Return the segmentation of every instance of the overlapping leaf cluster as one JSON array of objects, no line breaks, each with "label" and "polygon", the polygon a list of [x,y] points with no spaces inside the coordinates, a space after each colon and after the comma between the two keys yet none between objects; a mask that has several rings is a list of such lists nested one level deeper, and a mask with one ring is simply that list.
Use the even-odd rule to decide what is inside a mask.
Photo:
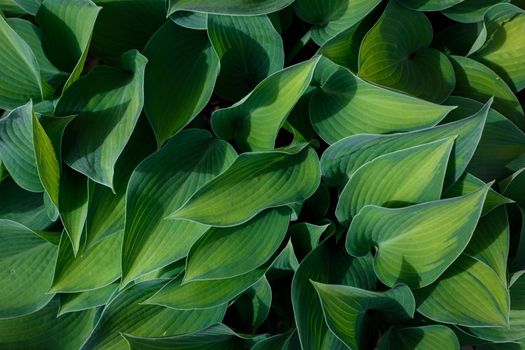
[{"label": "overlapping leaf cluster", "polygon": [[501,0],[0,0],[0,175],[0,349],[314,349],[458,349],[463,345],[484,349],[520,349],[525,347],[525,119],[522,103],[525,84],[525,2]]}]

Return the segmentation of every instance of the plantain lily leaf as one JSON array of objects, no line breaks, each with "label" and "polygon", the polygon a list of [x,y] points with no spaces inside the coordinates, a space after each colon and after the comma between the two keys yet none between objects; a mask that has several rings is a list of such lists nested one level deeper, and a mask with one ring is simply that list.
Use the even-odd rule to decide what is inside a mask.
[{"label": "plantain lily leaf", "polygon": [[168,219],[184,219],[215,226],[231,226],[240,224],[252,218],[258,213],[265,209],[303,201],[312,195],[320,184],[319,162],[316,154],[310,146],[304,145],[289,149],[261,152],[245,153],[239,156],[225,172],[211,181],[200,189],[179,209],[170,215]]},{"label": "plantain lily leaf", "polygon": [[203,30],[207,30],[208,15],[207,13],[187,11],[176,11],[168,17],[174,22],[180,26],[190,29]]},{"label": "plantain lily leaf", "polygon": [[106,62],[115,65],[120,65],[121,58],[122,54],[132,49],[142,50],[153,33],[157,31],[166,20],[166,0],[94,0],[94,3],[102,7],[94,27],[93,35],[91,43],[91,48],[94,54]]},{"label": "plantain lily leaf", "polygon": [[297,334],[297,330],[293,330],[286,333],[280,334],[275,335],[262,340],[256,343],[250,350],[273,350],[275,349],[286,350],[285,346],[287,342],[290,337]]},{"label": "plantain lily leaf", "polygon": [[142,304],[148,297],[161,287],[162,281],[157,280],[141,283],[125,290],[112,299],[104,309],[91,335],[83,345],[81,350],[94,349],[118,349],[126,347],[126,340],[118,333],[124,333],[136,336],[147,336],[152,337],[169,336],[198,331],[222,320],[225,310],[225,305],[205,310],[175,310],[152,305],[146,305]]},{"label": "plantain lily leaf", "polygon": [[315,0],[296,0],[294,3],[294,9],[298,16],[306,22],[313,25],[311,32],[313,40],[318,44],[322,45],[337,34],[355,25],[365,18],[381,1],[379,0],[355,0],[350,2],[343,0],[329,0],[322,3]]},{"label": "plantain lily leaf", "polygon": [[251,220],[241,225],[228,228],[210,228],[192,247],[188,255],[184,282],[200,280],[219,279],[234,277],[250,272],[267,262],[283,242],[290,219],[290,210],[286,207],[271,209],[262,212]]},{"label": "plantain lily leaf", "polygon": [[433,41],[433,47],[447,54],[460,55],[466,56],[471,54],[480,48],[484,43],[486,39],[486,28],[483,23],[456,23],[445,28],[437,34]]},{"label": "plantain lily leaf", "polygon": [[522,68],[525,61],[525,56],[524,52],[525,44],[525,40],[522,34],[525,27],[525,11],[511,4],[502,3],[492,7],[485,13],[484,20],[487,31],[487,40],[483,46],[471,56],[475,59],[493,69],[515,91],[521,91],[525,86],[525,72]]},{"label": "plantain lily leaf", "polygon": [[215,14],[232,15],[259,15],[266,14],[278,11],[291,4],[294,0],[169,0],[168,12],[169,16],[177,11],[188,11],[203,12]]},{"label": "plantain lily leaf", "polygon": [[435,321],[475,327],[481,327],[475,329],[482,329],[488,326],[507,327],[509,320],[509,296],[506,284],[496,273],[493,269],[481,261],[466,254],[462,254],[435,283],[427,287],[414,291],[418,304],[418,312]]},{"label": "plantain lily leaf", "polygon": [[322,225],[316,225],[308,223],[298,223],[291,226],[288,231],[292,241],[294,249],[301,258],[305,257],[309,253],[313,250],[320,244],[322,235],[331,229],[333,230],[332,226],[333,224],[329,223]]},{"label": "plantain lily leaf", "polygon": [[[20,224],[13,221],[0,219],[0,266],[0,283],[2,287],[0,294],[0,326],[3,321],[1,319],[16,317],[32,313],[42,308],[52,299],[53,295],[47,293],[51,285],[53,271],[57,250],[55,246],[38,236],[35,232]],[[0,336],[0,348],[5,338]],[[0,327],[0,335],[5,328]]]},{"label": "plantain lily leaf", "polygon": [[525,168],[521,168],[521,169],[517,171],[502,181],[500,185],[503,190],[504,195],[514,200],[523,208],[525,208],[525,196],[522,190],[525,183]]},{"label": "plantain lily leaf", "polygon": [[60,317],[66,314],[95,308],[103,306],[109,302],[110,298],[118,289],[118,284],[114,283],[102,288],[96,289],[95,290],[77,293],[72,293],[60,294],[60,308],[57,316]]},{"label": "plantain lily leaf", "polygon": [[[162,144],[170,137],[178,132],[185,126],[204,108],[211,96],[219,69],[219,59],[205,32],[192,30],[180,26],[169,20],[149,40],[144,50],[145,55],[149,61],[146,69],[145,82],[145,111],[155,132],[158,144]],[[166,84],[167,79],[174,83]]]},{"label": "plantain lily leaf", "polygon": [[[414,96],[436,102],[442,102],[449,96],[455,85],[454,69],[445,55],[434,49],[428,48],[432,38],[432,25],[424,14],[404,8],[395,1],[390,1],[382,16],[376,24],[368,33],[363,40],[359,53],[359,75],[363,78],[378,84],[406,92]],[[394,41],[397,45],[391,45]],[[398,20],[403,17],[403,21]]]},{"label": "plantain lily leaf", "polygon": [[272,289],[267,279],[263,276],[261,279],[248,289],[235,300],[233,307],[236,311],[236,316],[242,324],[248,325],[253,328],[257,328],[265,321],[269,314],[272,302]]},{"label": "plantain lily leaf", "polygon": [[411,291],[406,285],[399,285],[391,289],[384,292],[374,292],[354,287],[341,285],[325,284],[312,281],[320,299],[325,319],[329,329],[347,346],[352,349],[362,348],[365,345],[368,339],[361,333],[366,327],[371,325],[364,314],[368,311],[373,310],[379,314],[382,318],[388,322],[397,322],[409,319],[413,317],[415,310],[415,301]]},{"label": "plantain lily leaf", "polygon": [[347,254],[339,247],[329,241],[325,241],[304,258],[293,278],[292,285],[292,301],[297,330],[303,349],[346,349],[345,345],[328,328],[324,320],[322,307],[315,289],[310,280],[324,283],[343,284],[370,290],[375,288],[376,278],[372,266],[372,259],[370,255],[359,258],[353,258]]},{"label": "plantain lily leaf", "polygon": [[[391,209],[374,206],[367,206],[362,209],[352,222],[347,234],[346,245],[347,251],[354,256],[361,256],[368,253],[372,244],[378,249],[374,261],[374,269],[381,281],[389,287],[401,282],[415,288],[420,288],[431,284],[449,267],[465,248],[471,238],[480,216],[482,208],[489,186],[489,184],[472,193],[461,197],[424,203],[403,208]],[[419,242],[425,241],[424,245]]]},{"label": "plantain lily leaf", "polygon": [[27,14],[34,15],[36,14],[41,3],[41,0],[2,0],[0,3],[0,10],[3,11],[14,14]]},{"label": "plantain lily leaf", "polygon": [[472,23],[479,22],[483,21],[484,15],[490,7],[496,4],[501,3],[507,3],[511,0],[465,0],[443,11],[443,14],[448,17],[455,21],[465,23]]},{"label": "plantain lily leaf", "polygon": [[268,76],[282,69],[284,64],[284,53],[282,39],[267,16],[227,16],[209,15],[207,25],[208,33],[211,42],[220,59],[221,66],[215,89],[215,93],[228,100],[237,101],[252,91],[256,85]]},{"label": "plantain lily leaf", "polygon": [[346,138],[330,146],[323,154],[321,158],[321,167],[324,180],[330,184],[342,186],[347,183],[349,176],[365,163],[383,154],[457,135],[454,148],[445,181],[446,187],[450,185],[460,178],[472,157],[480,139],[490,107],[490,101],[477,112],[468,118],[431,128],[411,132],[388,135],[357,135]]},{"label": "plantain lily leaf", "polygon": [[398,0],[400,4],[414,10],[423,11],[439,11],[444,10],[458,4],[462,3],[465,0]]},{"label": "plantain lily leaf", "polygon": [[92,328],[96,314],[95,310],[91,310],[72,313],[59,318],[56,317],[59,307],[59,302],[58,298],[54,298],[43,308],[38,311],[28,315],[11,319],[4,320],[0,320],[0,347],[8,349],[18,350],[37,349],[78,349],[82,343],[88,336]]},{"label": "plantain lily leaf", "polygon": [[286,118],[305,91],[310,83],[319,58],[317,58],[289,67],[272,75],[264,80],[248,95],[236,104],[231,107],[214,112],[212,118],[212,126],[215,133],[220,137],[227,140],[234,139],[241,149],[248,151],[266,151],[274,149],[275,143],[278,133]]},{"label": "plantain lily leaf", "polygon": [[454,95],[466,97],[479,101],[485,101],[492,96],[494,96],[494,102],[492,107],[504,115],[520,128],[525,129],[525,118],[523,110],[518,100],[506,83],[495,73],[489,68],[469,58],[458,56],[449,56],[456,73],[456,86],[454,91]]},{"label": "plantain lily leaf", "polygon": [[330,144],[352,135],[363,133],[374,133],[378,134],[412,130],[434,126],[446,116],[454,107],[438,105],[373,85],[356,76],[346,69],[340,67],[333,74],[322,81],[310,98],[309,112],[312,125],[323,140]]},{"label": "plantain lily leaf", "polygon": [[97,6],[90,0],[44,0],[37,13],[36,19],[42,32],[42,44],[46,55],[53,64],[62,71],[72,72],[65,84],[64,91],[74,82],[79,78],[83,70],[95,22],[101,8]]},{"label": "plantain lily leaf", "polygon": [[386,332],[381,339],[379,350],[400,350],[409,349],[420,350],[442,348],[453,350],[460,350],[460,344],[454,332],[449,327],[438,325],[429,325],[431,326],[411,327],[402,328],[400,327],[395,327]]},{"label": "plantain lily leaf", "polygon": [[208,131],[201,130],[187,130],[180,133],[174,137],[161,149],[144,160],[134,171],[129,181],[126,203],[126,218],[122,261],[123,281],[124,285],[143,274],[165,266],[186,256],[191,247],[208,228],[208,226],[182,220],[162,220],[167,215],[180,207],[195,191],[228,168],[235,158],[236,154],[232,147],[223,141],[212,138]]},{"label": "plantain lily leaf", "polygon": [[390,207],[396,207],[425,202],[439,199],[441,194],[447,165],[454,141],[452,137],[386,154],[375,159],[365,164],[353,173],[340,196],[336,211],[336,216],[341,223],[346,224],[366,205],[374,205]]}]

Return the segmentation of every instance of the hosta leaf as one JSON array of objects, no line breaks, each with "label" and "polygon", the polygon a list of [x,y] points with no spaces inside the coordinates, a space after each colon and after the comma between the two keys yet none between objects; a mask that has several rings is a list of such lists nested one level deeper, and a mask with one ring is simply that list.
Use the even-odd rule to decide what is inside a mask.
[{"label": "hosta leaf", "polygon": [[57,318],[57,314],[59,307],[59,298],[55,298],[39,311],[25,316],[6,320],[0,320],[0,348],[16,350],[39,349],[78,349],[82,343],[87,337],[92,329],[96,314],[95,310],[91,310],[73,313]]},{"label": "hosta leaf", "polygon": [[439,11],[444,10],[451,7],[464,1],[465,0],[398,0],[402,5],[414,10],[423,11]]},{"label": "hosta leaf", "polygon": [[319,298],[311,281],[326,283],[350,285],[357,288],[370,289],[375,289],[376,279],[372,266],[372,259],[370,255],[360,258],[353,258],[330,241],[325,241],[309,254],[302,262],[293,278],[292,285],[292,301],[295,319],[301,344],[304,349],[347,349],[344,345],[328,328],[324,320],[323,312]]},{"label": "hosta leaf", "polygon": [[2,0],[0,3],[0,10],[11,13],[16,14],[28,14],[35,15],[41,3],[41,0]]},{"label": "hosta leaf", "polygon": [[521,169],[517,171],[502,181],[500,185],[503,191],[504,195],[516,201],[518,205],[525,209],[525,195],[523,191],[525,184],[525,168],[521,168]]},{"label": "hosta leaf", "polygon": [[447,165],[454,143],[454,137],[448,138],[390,153],[380,156],[365,164],[353,173],[340,196],[336,211],[336,216],[341,223],[347,224],[364,206],[373,204],[379,206],[396,207],[436,200],[440,198]]},{"label": "hosta leaf", "polygon": [[111,67],[103,66],[98,67],[82,78],[68,89],[60,100],[56,108],[56,115],[64,115],[79,114],[69,125],[65,134],[65,147],[64,160],[73,168],[97,182],[112,188],[115,163],[129,139],[136,124],[143,106],[143,89],[144,71],[147,59],[136,51],[131,51],[122,56],[122,61],[125,71]]},{"label": "hosta leaf", "polygon": [[482,21],[487,10],[492,6],[499,3],[503,3],[510,2],[510,0],[465,0],[443,11],[444,15],[456,21],[466,23],[473,23]]},{"label": "hosta leaf", "polygon": [[257,282],[237,298],[232,306],[236,311],[235,315],[243,325],[248,325],[253,328],[257,328],[265,321],[269,314],[272,302],[272,289],[266,277],[263,277]]},{"label": "hosta leaf", "polygon": [[278,11],[291,4],[294,0],[169,0],[168,13],[169,15],[177,11],[187,11],[204,12],[217,14],[234,15],[257,15],[266,14]]},{"label": "hosta leaf", "polygon": [[478,50],[472,57],[491,68],[502,78],[505,80],[514,91],[521,91],[525,86],[525,70],[522,68],[525,63],[525,40],[522,34],[525,27],[525,11],[513,5],[504,3],[491,7],[485,14],[484,20],[487,30],[487,40],[481,49]]},{"label": "hosta leaf", "polygon": [[[205,32],[192,30],[180,26],[169,20],[149,40],[144,50],[145,55],[149,61],[146,69],[145,84],[145,111],[155,132],[158,144],[164,143],[167,139],[187,125],[206,105],[212,93],[219,70],[219,59]],[[166,84],[167,80],[173,83]]]},{"label": "hosta leaf", "polygon": [[360,333],[368,328],[372,323],[367,321],[365,313],[372,310],[379,314],[381,318],[390,322],[397,322],[406,320],[413,317],[415,310],[415,303],[414,298],[409,288],[405,285],[400,285],[384,292],[375,292],[344,285],[325,284],[312,281],[320,299],[325,319],[329,329],[347,346],[352,349],[361,348],[369,340]]},{"label": "hosta leaf", "polygon": [[[0,223],[0,283],[2,287],[0,294],[0,319],[20,316],[34,312],[45,306],[54,295],[48,293],[52,280],[53,271],[57,250],[56,246],[39,237],[35,232],[16,222],[2,219]],[[0,348],[4,338],[0,335]],[[0,327],[0,334],[6,328]]]},{"label": "hosta leaf", "polygon": [[224,98],[233,101],[237,101],[252,91],[255,86],[269,75],[283,68],[284,62],[284,53],[282,39],[267,16],[231,16],[209,15],[207,25],[208,33],[211,42],[220,59],[220,73],[217,79],[215,93]]},{"label": "hosta leaf", "polygon": [[347,235],[346,246],[349,253],[355,256],[361,256],[368,253],[372,245],[378,249],[374,259],[374,268],[380,280],[389,287],[401,282],[416,288],[424,287],[435,281],[454,261],[462,252],[471,238],[481,213],[482,208],[489,186],[487,185],[477,191],[467,195],[450,199],[434,201],[402,208],[392,209],[373,206],[367,206],[362,209],[352,222]]},{"label": "hosta leaf", "polygon": [[122,264],[124,284],[143,274],[167,265],[186,256],[191,247],[208,228],[208,226],[182,220],[162,220],[170,213],[177,209],[198,189],[230,166],[236,155],[232,147],[223,141],[215,139],[206,131],[193,129],[182,132],[174,137],[161,149],[144,160],[136,169],[132,175],[128,187],[126,209],[126,223],[123,250]]},{"label": "hosta leaf", "polygon": [[205,310],[175,310],[152,305],[146,305],[142,303],[162,285],[162,281],[150,281],[135,285],[118,294],[105,308],[95,328],[87,341],[83,344],[82,349],[119,349],[126,348],[126,340],[118,333],[124,333],[136,336],[144,336],[153,337],[177,335],[196,331],[205,328],[222,320],[225,310],[225,305]]},{"label": "hosta leaf", "polygon": [[314,128],[325,141],[331,144],[348,136],[363,133],[388,133],[396,131],[408,131],[433,126],[455,107],[438,105],[373,85],[356,76],[347,69],[340,67],[336,72],[320,83],[310,100],[309,111],[311,121]]},{"label": "hosta leaf", "polygon": [[321,166],[324,179],[330,184],[342,186],[347,183],[349,176],[365,163],[383,154],[457,135],[454,149],[452,154],[445,181],[446,186],[452,184],[462,175],[470,160],[479,142],[490,107],[490,102],[468,118],[431,128],[411,132],[388,135],[357,135],[346,138],[330,146],[323,154],[321,161]]},{"label": "hosta leaf", "polygon": [[102,288],[78,293],[70,293],[60,294],[60,308],[58,314],[59,317],[65,314],[75,312],[92,309],[100,306],[104,306],[109,300],[111,296],[115,293],[118,288],[118,284],[114,283]]},{"label": "hosta leaf", "polygon": [[[432,25],[426,16],[422,13],[407,9],[390,0],[384,13],[377,23],[368,33],[364,39],[359,52],[359,76],[378,84],[406,92],[412,95],[436,102],[441,102],[447,98],[454,88],[455,82],[454,71],[452,66],[445,55],[434,49],[427,48],[432,40]],[[403,21],[398,20],[403,17]]]},{"label": "hosta leaf", "polygon": [[125,335],[126,340],[129,342],[131,350],[141,350],[176,349],[181,350],[185,349],[214,350],[248,350],[255,341],[238,335],[228,327],[219,323],[197,332],[173,337],[150,338]]},{"label": "hosta leaf", "polygon": [[494,102],[492,107],[507,117],[517,125],[523,129],[525,128],[525,118],[523,110],[518,100],[506,83],[495,73],[491,69],[476,61],[467,57],[455,56],[449,56],[456,73],[456,86],[454,91],[454,95],[466,97],[482,102],[494,95]]},{"label": "hosta leaf", "polygon": [[75,81],[79,78],[83,70],[95,22],[101,8],[97,6],[90,0],[44,0],[37,13],[36,19],[42,32],[42,42],[46,56],[58,68],[66,72],[72,72],[64,87],[64,91]]},{"label": "hosta leaf", "polygon": [[429,325],[431,326],[411,327],[404,328],[396,327],[389,330],[381,339],[379,350],[402,350],[406,349],[423,350],[428,350],[440,348],[454,350],[460,350],[460,344],[454,332],[449,327],[438,325]]},{"label": "hosta leaf", "polygon": [[500,326],[505,328],[508,324],[509,310],[509,297],[506,284],[488,265],[466,254],[462,254],[443,274],[434,284],[414,292],[418,303],[418,312],[435,321],[477,327]]},{"label": "hosta leaf", "polygon": [[176,11],[168,17],[174,22],[180,26],[191,29],[202,30],[207,30],[208,14],[202,12],[182,11]]},{"label": "hosta leaf", "polygon": [[102,7],[96,22],[91,43],[91,48],[96,56],[109,63],[116,65],[120,64],[121,55],[127,51],[133,49],[142,50],[150,37],[166,20],[166,0],[93,0],[96,4]]},{"label": "hosta leaf", "polygon": [[448,55],[452,54],[464,56],[470,55],[482,46],[486,39],[486,29],[483,23],[455,23],[438,32],[433,41],[433,47],[443,52]]},{"label": "hosta leaf", "polygon": [[290,208],[282,207],[264,211],[249,221],[241,225],[228,228],[211,228],[192,246],[187,259],[186,273],[184,277],[184,282],[196,280],[219,279],[233,277],[247,273],[265,263],[276,251],[284,239],[290,218]]},{"label": "hosta leaf", "polygon": [[321,241],[321,237],[331,226],[330,224],[320,225],[316,225],[308,223],[298,223],[293,225],[289,229],[289,234],[294,248],[298,255],[302,258],[304,257],[318,246]]},{"label": "hosta leaf", "polygon": [[74,256],[71,246],[67,239],[62,238],[55,270],[53,284],[51,291],[65,293],[70,293],[94,290],[108,285],[116,280],[120,277],[120,256],[122,240],[122,234],[115,234],[98,243],[88,250],[81,250],[77,256]]},{"label": "hosta leaf", "polygon": [[283,347],[286,345],[287,341],[292,335],[296,335],[298,331],[294,330],[292,333],[292,331],[286,332],[288,333],[279,334],[269,337],[258,342],[250,350],[272,350],[276,349],[285,350],[287,349]]},{"label": "hosta leaf", "polygon": [[0,52],[0,108],[5,109],[13,109],[25,103],[32,98],[39,100],[43,97],[43,89],[37,60],[30,47],[8,24],[4,18],[0,15],[0,46],[2,49]]},{"label": "hosta leaf", "polygon": [[368,15],[381,1],[379,0],[357,0],[353,1],[337,0],[331,0],[320,2],[313,0],[296,0],[294,4],[294,9],[298,16],[306,22],[313,24],[311,31],[312,37],[317,44],[321,45],[337,34],[355,25]]},{"label": "hosta leaf", "polygon": [[263,210],[305,200],[315,192],[320,182],[319,162],[316,154],[310,146],[299,146],[290,149],[262,152],[245,153],[239,156],[235,161],[225,172],[208,183],[195,193],[181,208],[170,215],[169,219],[185,219],[215,226],[231,226],[245,222]]},{"label": "hosta leaf", "polygon": [[264,80],[248,95],[236,104],[231,107],[214,112],[212,119],[212,126],[215,133],[220,137],[227,140],[234,139],[241,149],[248,151],[265,151],[274,149],[275,142],[279,131],[289,113],[306,90],[312,78],[314,70],[319,58],[315,58],[296,65],[289,67],[274,74]]}]

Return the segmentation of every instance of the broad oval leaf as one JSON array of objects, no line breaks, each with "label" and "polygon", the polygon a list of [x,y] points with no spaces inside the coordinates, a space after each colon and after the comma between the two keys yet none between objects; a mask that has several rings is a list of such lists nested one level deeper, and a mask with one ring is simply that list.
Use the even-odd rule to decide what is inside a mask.
[{"label": "broad oval leaf", "polygon": [[472,193],[461,197],[424,203],[403,208],[393,209],[371,206],[364,207],[354,219],[348,231],[346,242],[347,251],[354,256],[361,256],[368,253],[372,245],[378,249],[374,259],[374,268],[379,278],[384,284],[391,286],[401,282],[415,288],[420,288],[431,284],[449,267],[465,248],[470,240],[480,217],[482,208],[489,186],[487,185]]},{"label": "broad oval leaf", "polygon": [[490,7],[499,3],[511,2],[509,0],[465,0],[443,11],[443,14],[448,17],[455,21],[466,23],[474,23],[483,21],[484,15]]},{"label": "broad oval leaf", "polygon": [[414,10],[423,11],[439,11],[444,10],[451,7],[464,1],[465,0],[398,0],[402,5]]},{"label": "broad oval leaf", "polygon": [[177,11],[188,11],[203,12],[215,14],[230,15],[259,15],[266,14],[278,11],[291,4],[295,0],[169,0],[168,14],[171,14]]},{"label": "broad oval leaf", "polygon": [[114,283],[107,286],[93,290],[77,293],[68,293],[60,294],[60,308],[57,317],[59,317],[65,314],[80,311],[93,309],[107,304],[112,296],[118,290],[118,283]]},{"label": "broad oval leaf", "polygon": [[233,310],[235,310],[235,316],[241,324],[245,324],[251,327],[256,328],[260,327],[268,317],[271,309],[272,301],[272,289],[266,277],[263,277],[238,297],[234,302],[232,306]]},{"label": "broad oval leaf", "polygon": [[411,327],[402,328],[400,327],[394,327],[384,334],[380,342],[379,350],[399,350],[410,349],[419,350],[443,348],[443,349],[458,350],[460,349],[460,344],[456,335],[450,328],[440,325],[429,325],[431,326]]}]

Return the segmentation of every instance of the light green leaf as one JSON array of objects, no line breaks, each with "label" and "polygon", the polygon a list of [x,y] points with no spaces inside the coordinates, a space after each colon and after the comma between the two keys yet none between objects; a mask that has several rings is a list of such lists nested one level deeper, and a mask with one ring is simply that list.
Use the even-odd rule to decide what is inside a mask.
[{"label": "light green leaf", "polygon": [[355,215],[366,205],[375,205],[387,207],[397,207],[426,202],[439,199],[442,191],[445,174],[450,154],[454,145],[454,137],[448,138],[386,154],[378,157],[363,165],[353,173],[340,195],[336,211],[336,216],[341,223],[348,224]]},{"label": "light green leaf", "polygon": [[319,57],[303,62],[280,71],[263,80],[252,92],[236,104],[231,107],[219,110],[212,114],[212,128],[217,135],[226,140],[234,139],[241,149],[247,151],[266,151],[274,149],[275,143],[278,133],[286,118],[305,91],[310,83]]},{"label": "light green leaf", "polygon": [[105,305],[118,288],[118,284],[114,283],[102,288],[78,293],[70,293],[60,294],[60,308],[57,317],[60,317],[65,314],[96,308]]},{"label": "light green leaf", "polygon": [[361,334],[361,332],[374,324],[366,319],[365,313],[372,310],[379,314],[382,320],[389,322],[397,322],[407,320],[414,316],[415,308],[415,301],[411,291],[406,285],[399,285],[384,292],[376,292],[345,285],[325,284],[312,281],[320,299],[325,319],[329,329],[347,346],[352,349],[364,348],[371,341]]},{"label": "light green leaf", "polygon": [[205,310],[175,310],[152,305],[144,305],[143,302],[162,286],[161,280],[140,283],[125,290],[119,294],[105,307],[95,328],[89,338],[82,346],[81,350],[96,349],[120,349],[127,348],[125,339],[118,333],[124,333],[136,336],[145,336],[152,337],[169,336],[193,332],[205,328],[222,320],[226,307],[222,306]]},{"label": "light green leaf", "polygon": [[458,350],[460,349],[460,344],[454,332],[449,327],[438,325],[429,325],[431,326],[411,327],[402,328],[400,327],[394,327],[384,334],[380,342],[379,350],[403,350],[407,349],[420,350],[429,350],[441,348],[443,349]]},{"label": "light green leaf", "polygon": [[506,327],[508,323],[509,311],[509,296],[506,284],[496,273],[493,269],[481,261],[466,254],[462,254],[443,274],[435,283],[422,289],[414,291],[418,305],[418,312],[435,321],[475,327],[481,327],[475,329],[483,329],[488,326]]},{"label": "light green leaf", "polygon": [[[162,144],[170,137],[178,132],[185,126],[204,108],[211,96],[219,70],[219,59],[205,32],[187,29],[176,24],[169,20],[150,38],[143,52],[149,61],[146,69],[145,84],[145,111],[155,132],[158,144]],[[173,83],[166,85],[166,80]]]},{"label": "light green leaf", "polygon": [[186,256],[191,247],[208,228],[208,226],[182,220],[163,220],[167,215],[180,207],[195,191],[228,168],[236,156],[234,149],[225,142],[212,138],[208,131],[192,129],[180,133],[174,137],[161,149],[147,158],[136,168],[129,181],[126,206],[126,218],[122,263],[124,285],[141,275],[167,265]]},{"label": "light green leaf", "polygon": [[294,0],[169,0],[168,13],[170,15],[177,11],[190,11],[229,15],[259,15],[266,14],[278,11],[291,4]]},{"label": "light green leaf", "polygon": [[262,152],[245,153],[239,156],[225,172],[208,183],[199,190],[179,209],[170,215],[169,219],[184,219],[216,226],[232,226],[245,222],[263,210],[305,200],[313,194],[319,185],[320,181],[319,162],[315,151],[307,145],[290,149]]},{"label": "light green leaf", "polygon": [[[54,296],[48,292],[51,285],[55,259],[57,251],[56,247],[40,237],[34,232],[26,227],[13,221],[1,219],[0,224],[0,283],[2,287],[0,291],[0,326],[2,323],[1,319],[16,317],[32,313],[44,307]],[[0,335],[0,348],[4,338]],[[0,334],[2,334],[4,328],[0,327]]]},{"label": "light green leaf", "polygon": [[353,134],[367,133],[381,134],[399,131],[407,131],[434,126],[446,116],[454,107],[438,105],[373,85],[356,76],[347,69],[340,67],[332,75],[325,77],[312,95],[309,107],[310,119],[314,128],[327,143],[331,144]]},{"label": "light green leaf", "polygon": [[228,228],[210,228],[191,248],[188,255],[184,283],[189,281],[228,278],[238,276],[250,272],[267,262],[279,247],[285,237],[290,219],[290,209],[286,207],[282,207],[264,211],[249,221],[241,225]]},{"label": "light green leaf", "polygon": [[347,234],[346,245],[347,251],[354,256],[361,256],[368,253],[372,245],[376,247],[377,251],[374,260],[374,269],[379,278],[384,284],[391,286],[401,282],[415,288],[420,288],[428,285],[435,281],[454,261],[466,247],[471,238],[480,216],[482,208],[489,186],[489,184],[476,191],[467,195],[450,199],[434,201],[402,208],[392,209],[373,206],[367,206],[362,209],[352,222]]},{"label": "light green leaf", "polygon": [[270,284],[264,275],[261,279],[248,289],[236,299],[232,306],[233,310],[235,310],[235,316],[241,324],[250,326],[252,328],[258,328],[267,318],[271,308],[272,300],[272,290]]},{"label": "light green leaf", "polygon": [[220,59],[220,71],[214,92],[223,98],[233,101],[237,101],[252,91],[263,79],[283,68],[284,62],[284,52],[282,39],[267,16],[231,16],[209,15],[207,25],[208,33],[211,42]]},{"label": "light green leaf", "polygon": [[376,279],[372,266],[372,259],[371,254],[361,258],[354,258],[350,256],[339,247],[330,241],[325,241],[309,254],[302,262],[293,278],[292,285],[292,302],[297,329],[301,344],[304,349],[346,349],[345,345],[329,330],[324,320],[322,307],[319,298],[311,281],[336,284],[343,284],[370,290],[375,289]]},{"label": "light green leaf", "polygon": [[402,5],[414,10],[423,11],[439,11],[444,10],[453,6],[459,4],[465,0],[397,0]]},{"label": "light green leaf", "polygon": [[455,21],[465,23],[472,23],[479,22],[483,21],[484,15],[489,8],[494,5],[500,3],[507,3],[511,0],[465,0],[443,11],[443,14],[448,17]]},{"label": "light green leaf", "polygon": [[91,310],[73,313],[57,318],[57,314],[59,307],[59,298],[55,298],[39,311],[25,316],[6,320],[0,320],[0,348],[15,350],[42,349],[78,349],[82,343],[87,337],[92,329],[96,314],[95,310]]},{"label": "light green leaf", "polygon": [[[428,19],[423,13],[410,10],[399,5],[394,1],[390,1],[385,11],[380,19],[364,38],[359,53],[359,76],[378,84],[406,92],[414,96],[436,102],[442,102],[449,96],[455,86],[455,79],[453,67],[444,54],[428,47],[432,40],[432,25]],[[398,20],[403,17],[403,21]]]},{"label": "light green leaf", "polygon": [[86,175],[94,181],[113,188],[113,180],[115,163],[122,152],[131,135],[139,117],[143,106],[143,94],[144,72],[147,59],[136,51],[130,51],[123,55],[122,62],[125,70],[100,65],[69,88],[61,98],[56,108],[56,115],[64,115],[79,114],[66,128],[64,158],[66,163],[76,170]]}]

